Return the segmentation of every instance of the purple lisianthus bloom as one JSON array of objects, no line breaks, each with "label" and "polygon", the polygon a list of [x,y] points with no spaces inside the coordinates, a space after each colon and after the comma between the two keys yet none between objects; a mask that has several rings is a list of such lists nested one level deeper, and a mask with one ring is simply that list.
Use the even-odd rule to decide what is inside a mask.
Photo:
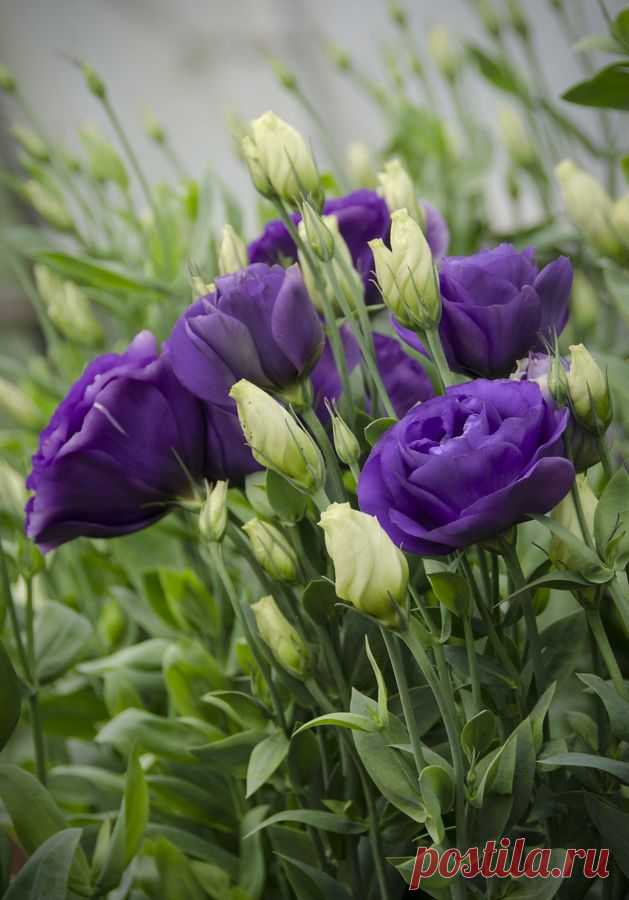
[{"label": "purple lisianthus bloom", "polygon": [[568,493],[575,477],[574,466],[564,455],[562,438],[568,422],[568,410],[558,410],[545,398],[537,383],[481,379],[447,389],[447,393],[418,405],[380,438],[364,465],[358,487],[359,506],[364,512],[375,515],[392,540],[404,550],[424,556],[443,555],[495,536],[531,515],[548,512]]},{"label": "purple lisianthus bloom", "polygon": [[[569,298],[572,284],[572,267],[567,257],[559,257],[540,271],[535,264],[533,248],[521,252],[506,243],[493,249],[481,251],[468,257],[446,257],[440,265],[440,287],[443,304],[439,332],[448,362],[452,370],[482,377],[501,377],[510,373],[518,360],[530,351],[543,349],[545,341],[552,341],[555,334],[560,334],[567,322]],[[415,333],[397,324],[396,328],[404,340],[419,349],[421,345]]]},{"label": "purple lisianthus bloom", "polygon": [[193,483],[212,473],[212,465],[207,456],[207,423],[202,404],[184,389],[175,376],[167,358],[158,356],[156,340],[150,332],[141,332],[123,354],[106,354],[92,361],[53,414],[50,423],[42,433],[26,485],[34,492],[26,507],[26,532],[45,552],[79,536],[110,537],[137,531],[157,521],[180,499],[192,496]]},{"label": "purple lisianthus bloom", "polygon": [[[592,433],[580,425],[570,413],[568,425],[564,438],[570,449],[570,456],[577,472],[581,472],[594,465],[601,460],[596,439]],[[525,358],[518,361],[517,367],[511,378],[515,380],[534,382],[538,384],[548,402],[556,402],[551,394],[549,386],[549,375],[553,362],[553,358],[547,354],[534,352]],[[561,366],[567,372],[570,366],[568,359],[560,357]]]},{"label": "purple lisianthus bloom", "polygon": [[[368,243],[372,239],[380,238],[387,241],[390,228],[390,215],[385,201],[375,191],[360,189],[342,197],[329,199],[324,205],[323,214],[337,217],[340,234],[347,244],[355,267],[362,279],[365,287],[365,302],[369,304],[380,303],[380,297],[375,280],[373,255]],[[248,245],[250,262],[278,263],[297,260],[297,248],[285,225],[279,220],[273,220],[266,225],[261,236]],[[449,237],[446,223],[434,207],[425,202],[426,224],[426,236],[434,256],[438,259],[446,251]],[[291,217],[296,225],[302,217],[295,212]]]},{"label": "purple lisianthus bloom", "polygon": [[285,270],[281,266],[256,263],[240,271],[217,279],[215,291],[196,300],[176,322],[168,342],[168,349],[175,373],[184,386],[197,397],[231,410],[236,407],[227,392],[242,377],[265,389],[280,390],[290,386],[309,373],[323,351],[324,333],[320,318],[307,293],[298,265]]}]

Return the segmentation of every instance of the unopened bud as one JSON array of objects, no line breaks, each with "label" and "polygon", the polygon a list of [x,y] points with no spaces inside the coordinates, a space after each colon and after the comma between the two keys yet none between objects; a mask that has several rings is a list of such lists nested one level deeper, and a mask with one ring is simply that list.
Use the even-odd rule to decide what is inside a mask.
[{"label": "unopened bud", "polygon": [[[579,519],[571,492],[551,511],[551,518],[570,532],[582,542],[585,542]],[[595,511],[598,501],[591,488],[585,475],[576,475],[575,488],[578,493],[584,515],[586,526],[591,535],[593,532]],[[553,535],[549,550],[549,556],[552,562],[563,566],[572,570],[575,566],[570,547],[558,535]]]},{"label": "unopened bud", "polygon": [[423,230],[425,226],[425,217],[423,209],[418,201],[414,184],[409,174],[398,159],[392,159],[386,163],[383,171],[378,174],[378,179],[380,186],[379,193],[383,196],[391,214],[400,209],[406,209]]},{"label": "unopened bud", "polygon": [[493,0],[476,0],[477,11],[485,29],[492,37],[496,37],[500,34],[502,26],[501,20],[493,4]]},{"label": "unopened bud", "polygon": [[16,92],[17,83],[15,78],[11,71],[6,67],[0,63],[0,89],[8,94],[12,94]]},{"label": "unopened bud", "polygon": [[612,419],[612,404],[607,380],[600,368],[583,344],[570,346],[571,363],[567,376],[567,390],[574,417],[582,426],[596,433],[606,430]]},{"label": "unopened bud", "polygon": [[231,388],[229,395],[235,400],[242,430],[255,458],[260,464],[277,472],[302,489],[309,492],[317,491],[324,484],[325,472],[321,453],[311,437],[281,404],[260,388],[242,378]]},{"label": "unopened bud", "polygon": [[[329,272],[325,277],[332,279],[329,283],[330,293],[333,298],[341,291],[346,304],[355,307],[358,298],[362,298],[363,290],[362,282],[356,270],[348,247],[339,230],[337,217],[333,215],[326,215],[321,217],[321,222],[333,239],[333,252],[328,264],[333,269],[333,276]],[[321,294],[320,281],[312,270],[308,259],[300,251],[299,260],[305,285],[312,301],[317,308],[322,311],[324,306]],[[306,224],[303,220],[299,222],[298,230],[302,240],[307,241]]]},{"label": "unopened bud", "polygon": [[61,196],[54,193],[39,182],[32,179],[26,182],[23,187],[24,195],[39,215],[48,223],[59,230],[69,232],[74,231],[74,222]]},{"label": "unopened bud", "polygon": [[583,236],[595,250],[606,256],[613,258],[622,258],[624,253],[623,247],[612,222],[613,205],[609,196],[600,183],[591,175],[578,167],[573,161],[565,159],[556,167],[555,172],[558,179],[567,213]]},{"label": "unopened bud", "polygon": [[333,435],[334,447],[338,457],[342,462],[351,467],[358,464],[360,457],[360,445],[354,433],[345,422],[338,414],[333,414],[332,419]]},{"label": "unopened bud", "polygon": [[190,278],[190,283],[193,299],[197,299],[215,291],[215,284],[206,282],[197,274],[193,274]]},{"label": "unopened bud", "polygon": [[524,169],[534,168],[537,162],[537,156],[535,148],[524,125],[522,118],[512,106],[502,106],[498,112],[498,122],[503,142],[510,157],[517,166]]},{"label": "unopened bud", "polygon": [[327,51],[331,61],[340,71],[347,72],[352,69],[352,64],[350,54],[339,46],[332,43],[327,44]]},{"label": "unopened bud", "polygon": [[80,66],[87,86],[91,93],[101,100],[105,99],[106,95],[106,88],[104,82],[92,67],[86,63],[81,63]]},{"label": "unopened bud", "polygon": [[8,416],[13,420],[27,428],[39,428],[42,424],[42,415],[37,406],[29,396],[16,385],[0,376],[0,411]]},{"label": "unopened bud", "polygon": [[50,158],[48,149],[42,138],[29,128],[22,125],[16,124],[11,129],[11,133],[14,138],[27,153],[35,159],[41,162],[47,162]]},{"label": "unopened bud", "polygon": [[270,197],[276,196],[289,203],[295,203],[299,198],[310,195],[318,197],[321,191],[319,177],[313,157],[304,139],[299,132],[270,111],[251,122],[250,133],[243,139],[242,147],[252,180],[256,188],[263,196]]},{"label": "unopened bud", "polygon": [[310,660],[306,645],[298,632],[288,621],[271,595],[262,598],[251,606],[261,638],[267,644],[276,660],[292,674],[299,678],[305,677],[310,669]]},{"label": "unopened bud", "polygon": [[88,163],[91,176],[95,180],[101,183],[114,182],[123,192],[127,189],[129,181],[125,166],[121,158],[112,145],[106,141],[96,128],[87,126],[80,130],[80,136],[88,155]]},{"label": "unopened bud", "polygon": [[363,188],[373,188],[376,183],[376,174],[372,160],[370,148],[364,142],[354,141],[348,147],[346,157],[346,167],[350,178],[354,185]]},{"label": "unopened bud", "polygon": [[226,529],[228,513],[227,508],[227,501],[228,481],[217,481],[212,488],[206,482],[206,497],[199,514],[199,530],[202,536],[212,542],[219,543],[223,538]]},{"label": "unopened bud", "polygon": [[393,213],[391,217],[390,250],[380,238],[368,242],[373,252],[377,276],[384,302],[399,321],[406,327],[424,330],[433,328],[438,324],[441,313],[441,300],[430,248],[419,225],[408,213],[406,208]]},{"label": "unopened bud", "polygon": [[336,594],[362,611],[390,625],[397,625],[398,615],[396,605],[402,605],[405,599],[409,576],[408,565],[403,553],[396,547],[374,517],[353,509],[348,503],[333,503],[322,513],[319,524],[324,531],[326,548],[334,564]]},{"label": "unopened bud", "polygon": [[509,14],[509,18],[511,27],[514,31],[521,39],[526,40],[529,35],[529,25],[522,7],[519,0],[507,0],[507,5]]},{"label": "unopened bud", "polygon": [[600,303],[593,284],[584,273],[578,270],[574,274],[573,285],[570,304],[570,319],[580,337],[590,334],[596,326],[600,310]]},{"label": "unopened bud", "polygon": [[24,477],[17,472],[8,462],[0,459],[0,513],[4,513],[15,519],[22,520],[24,513],[24,509],[27,499]]},{"label": "unopened bud", "polygon": [[298,560],[294,550],[281,531],[275,526],[270,523],[257,518],[251,518],[242,527],[249,537],[254,555],[258,563],[271,578],[283,582],[293,582],[297,580],[299,568]]},{"label": "unopened bud", "polygon": [[322,217],[307,201],[302,206],[302,217],[303,227],[301,230],[302,235],[313,253],[322,261],[329,261],[334,255],[335,242],[334,237],[330,229]]},{"label": "unopened bud", "polygon": [[611,218],[613,227],[620,241],[629,249],[629,192],[613,204]]},{"label": "unopened bud", "polygon": [[429,51],[434,61],[444,78],[451,81],[456,77],[460,67],[460,55],[452,41],[450,33],[445,25],[436,25],[430,31],[428,35],[428,43]]},{"label": "unopened bud", "polygon": [[145,113],[144,122],[144,129],[149,138],[159,145],[164,144],[166,140],[166,135],[163,127],[152,112],[149,110]]},{"label": "unopened bud", "polygon": [[39,294],[46,307],[50,319],[60,332],[71,340],[81,344],[94,345],[101,342],[103,335],[101,326],[93,314],[87,298],[75,283],[61,279],[45,266],[37,265],[33,268]]},{"label": "unopened bud", "polygon": [[293,91],[297,88],[297,79],[294,73],[279,59],[275,57],[271,57],[269,61],[272,69],[280,85],[286,89],[286,90]]},{"label": "unopened bud", "polygon": [[246,267],[248,262],[247,257],[247,249],[244,242],[231,225],[226,224],[223,229],[218,248],[218,267],[220,276],[232,273]]}]

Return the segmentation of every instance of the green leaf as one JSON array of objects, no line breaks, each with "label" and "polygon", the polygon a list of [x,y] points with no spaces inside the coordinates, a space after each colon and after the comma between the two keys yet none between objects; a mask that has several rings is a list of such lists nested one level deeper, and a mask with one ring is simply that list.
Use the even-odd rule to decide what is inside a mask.
[{"label": "green leaf", "polygon": [[205,895],[196,877],[189,861],[179,848],[163,837],[159,837],[155,842],[154,855],[159,875],[159,894],[160,900],[189,900],[206,900]]},{"label": "green leaf", "polygon": [[526,98],[528,94],[527,90],[521,81],[516,71],[505,57],[497,56],[492,56],[476,46],[468,45],[466,49],[469,57],[474,62],[485,79],[502,91]]},{"label": "green leaf", "polygon": [[580,587],[591,587],[590,581],[578,574],[567,571],[554,571],[547,574],[531,580],[521,587],[504,598],[504,602],[508,602],[525,593],[540,588],[549,588],[564,591],[572,591]]},{"label": "green leaf", "polygon": [[327,725],[350,729],[354,731],[371,732],[377,731],[379,727],[377,722],[370,718],[370,717],[349,712],[335,712],[321,715],[303,724],[295,731],[293,737],[307,730],[317,727]]},{"label": "green leaf", "polygon": [[68,895],[70,873],[81,834],[81,829],[75,828],[57,832],[40,845],[19,872],[4,895],[4,900],[65,900]]},{"label": "green leaf", "polygon": [[100,264],[59,252],[45,252],[38,254],[38,260],[44,263],[66,278],[81,284],[108,291],[126,294],[144,294],[158,291],[166,293],[166,289],[121,273]]},{"label": "green leaf", "polygon": [[155,753],[166,758],[188,761],[195,761],[190,748],[199,747],[207,738],[210,727],[199,721],[192,722],[179,719],[167,719],[143,710],[129,708],[104,725],[95,738],[97,743],[111,743],[122,752],[129,753],[136,742],[142,750]]},{"label": "green leaf", "polygon": [[618,42],[623,46],[626,51],[629,51],[629,7],[626,7],[618,13],[611,26],[611,32]]},{"label": "green leaf", "polygon": [[107,709],[103,701],[92,685],[82,678],[66,680],[57,683],[53,689],[41,690],[39,703],[42,726],[45,733],[52,736],[67,738],[71,737],[86,740],[92,740],[100,723],[107,718]]},{"label": "green leaf", "polygon": [[165,837],[172,844],[189,856],[218,866],[228,872],[233,881],[237,878],[239,869],[239,861],[236,856],[216,844],[211,843],[206,837],[202,838],[181,828],[159,823],[148,823],[146,830],[147,838]]},{"label": "green leaf", "polygon": [[163,658],[171,642],[164,639],[155,638],[126,647],[110,655],[82,663],[77,667],[80,672],[92,675],[101,675],[110,671],[117,671],[121,669],[138,669],[150,671],[161,671]]},{"label": "green leaf", "polygon": [[227,681],[223,668],[198,640],[183,640],[170,645],[163,658],[163,667],[164,679],[172,705],[177,714],[202,718],[209,708],[203,704],[202,697],[213,690],[227,687]]},{"label": "green leaf", "polygon": [[221,788],[220,784],[202,785],[193,783],[189,780],[171,775],[156,774],[147,776],[147,783],[150,789],[151,807],[169,818],[185,820],[186,824],[193,823],[203,826],[223,830],[235,824],[231,800],[226,790]]},{"label": "green leaf", "polygon": [[365,439],[371,448],[373,447],[384,433],[397,423],[397,419],[389,417],[384,417],[375,420],[365,427],[364,432]]},{"label": "green leaf", "polygon": [[384,677],[372,652],[367,635],[365,641],[367,657],[374,673],[377,685],[378,693],[377,697],[378,709],[378,724],[385,727],[388,723],[388,693]]},{"label": "green leaf", "polygon": [[577,677],[597,694],[603,703],[609,717],[611,730],[615,737],[619,740],[629,741],[629,702],[620,696],[612,684],[593,674],[583,673],[577,673]]},{"label": "green leaf", "polygon": [[595,552],[569,530],[548,516],[532,515],[531,517],[541,524],[554,535],[560,539],[562,543],[569,552],[570,557],[568,566],[593,584],[602,584],[608,582],[614,575],[613,571],[607,568]]},{"label": "green leaf", "polygon": [[262,842],[262,836],[259,832],[263,826],[264,820],[268,807],[264,806],[257,806],[247,811],[240,822],[240,867],[238,883],[249,900],[259,900],[263,893],[266,877],[266,866],[264,848]]},{"label": "green leaf", "polygon": [[287,754],[290,745],[288,740],[282,731],[278,730],[266,738],[254,747],[249,759],[246,778],[246,798],[248,798],[264,784],[268,781],[284,760]]},{"label": "green leaf", "polygon": [[428,572],[427,576],[434,594],[439,602],[456,615],[461,617],[467,614],[470,608],[469,588],[466,580],[460,573],[444,572]]},{"label": "green leaf", "polygon": [[0,751],[5,746],[16,727],[20,717],[21,707],[21,690],[19,680],[11,661],[1,641],[0,642]]},{"label": "green leaf", "polygon": [[470,803],[477,808],[483,807],[487,795],[505,795],[512,796],[513,790],[513,781],[517,756],[517,736],[514,731],[503,745],[480,761],[477,767],[479,781],[474,796],[470,797]]},{"label": "green leaf", "polygon": [[49,601],[38,611],[35,620],[35,642],[37,671],[40,682],[48,682],[61,675],[84,654],[93,635],[93,629],[89,620],[63,604]]},{"label": "green leaf", "polygon": [[629,878],[629,813],[623,811],[603,798],[586,792],[585,799],[585,805],[591,819],[601,836],[603,845],[611,850],[614,860],[625,875]]},{"label": "green leaf", "polygon": [[543,650],[543,659],[548,679],[559,683],[572,676],[576,669],[586,667],[590,664],[590,655],[588,630],[583,609],[578,609],[558,619],[542,631],[540,637]]},{"label": "green leaf", "polygon": [[539,765],[592,768],[609,774],[629,785],[629,763],[595,755],[573,752],[567,752],[539,759],[537,763]]},{"label": "green leaf", "polygon": [[331,813],[317,810],[299,809],[295,810],[283,810],[269,817],[254,827],[245,837],[248,837],[274,824],[281,822],[290,822],[304,824],[323,831],[347,835],[352,835],[364,833],[366,828],[363,824]]},{"label": "green leaf", "polygon": [[553,700],[556,690],[557,685],[554,681],[538,699],[528,718],[531,725],[533,741],[537,752],[541,749],[543,742],[543,725]]},{"label": "green leaf", "polygon": [[260,701],[248,694],[239,691],[219,690],[203,695],[201,698],[204,703],[217,706],[223,712],[242,730],[251,729],[264,730],[269,718],[269,713],[267,709]]},{"label": "green leaf", "polygon": [[597,504],[594,519],[594,534],[598,550],[601,556],[610,562],[615,561],[619,568],[623,568],[629,560],[629,475],[624,468],[619,468],[614,474],[606,486]]},{"label": "green leaf", "polygon": [[[324,871],[297,859],[278,854],[290,878],[291,871],[297,871],[308,879],[308,885],[304,887],[303,880],[299,880],[300,890],[319,900],[351,900],[351,895],[348,889]],[[306,900],[302,893],[297,893],[297,887],[292,878],[291,883],[296,896]]]},{"label": "green leaf", "polygon": [[461,732],[461,743],[468,759],[478,758],[487,751],[497,735],[497,723],[496,716],[489,710],[483,709],[465,724]]},{"label": "green leaf", "polygon": [[219,771],[225,774],[245,775],[250,756],[254,748],[266,737],[265,733],[254,729],[250,729],[195,748],[195,757],[205,764],[210,766],[213,771]]},{"label": "green leaf", "polygon": [[423,768],[419,776],[419,780],[422,797],[428,813],[425,824],[426,828],[435,844],[441,844],[445,836],[445,830],[442,817],[452,806],[454,799],[454,785],[449,772],[437,765],[430,765]]},{"label": "green leaf", "polygon": [[336,594],[334,584],[325,578],[319,578],[309,582],[302,595],[302,603],[307,613],[317,624],[325,626],[335,614],[335,605],[340,602]]},{"label": "green leaf", "polygon": [[580,105],[592,107],[629,111],[629,62],[624,61],[607,66],[599,71],[591,78],[576,84],[562,95],[562,99]]},{"label": "green leaf", "polygon": [[266,494],[270,505],[280,520],[289,524],[293,524],[301,520],[305,514],[308,503],[308,497],[297,489],[278,473],[269,469],[266,473]]}]

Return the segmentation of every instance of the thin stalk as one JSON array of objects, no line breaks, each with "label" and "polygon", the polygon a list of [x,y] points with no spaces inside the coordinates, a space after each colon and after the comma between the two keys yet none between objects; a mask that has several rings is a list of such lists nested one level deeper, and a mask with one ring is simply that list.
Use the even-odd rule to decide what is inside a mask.
[{"label": "thin stalk", "polygon": [[465,809],[465,768],[460,738],[460,731],[456,716],[455,699],[442,645],[436,641],[433,648],[439,678],[445,701],[443,712],[444,721],[452,755],[455,778],[455,808],[457,843],[458,848],[464,853],[467,848],[467,827]]},{"label": "thin stalk", "polygon": [[477,656],[475,651],[474,636],[472,627],[471,614],[466,613],[463,617],[463,622],[466,650],[471,682],[474,708],[475,712],[479,712],[483,707],[481,691],[479,670]]},{"label": "thin stalk", "polygon": [[456,378],[450,370],[444,353],[439,334],[437,327],[422,332],[443,386],[444,394],[446,388],[456,383]]},{"label": "thin stalk", "polygon": [[10,581],[4,548],[0,538],[0,571],[2,582],[3,591],[5,595],[10,620],[15,640],[18,657],[25,677],[30,681],[30,669],[28,656],[25,648],[20,629]]},{"label": "thin stalk", "polygon": [[610,480],[613,474],[613,467],[608,447],[604,435],[597,435],[596,439],[597,447],[599,453],[601,464],[605,473],[606,481]]},{"label": "thin stalk", "polygon": [[346,497],[342,481],[338,459],[326,431],[311,405],[300,412],[306,424],[313,435],[323,454],[326,464],[328,478],[331,490],[332,500],[341,501]]},{"label": "thin stalk", "polygon": [[319,512],[323,512],[329,507],[331,502],[327,494],[323,488],[319,488],[312,496],[313,501],[319,511]]},{"label": "thin stalk", "polygon": [[381,632],[389,657],[400,697],[404,717],[411,742],[418,778],[422,770],[426,765],[416,718],[413,708],[407,679],[397,638],[383,626]]},{"label": "thin stalk", "polygon": [[29,700],[37,776],[42,784],[46,786],[46,752],[39,705],[39,681],[37,672],[34,627],[33,579],[29,577],[26,581],[26,639],[27,645],[26,650],[29,662],[29,668],[31,687]]},{"label": "thin stalk", "polygon": [[[547,683],[546,673],[542,656],[542,650],[532,596],[530,590],[522,594],[522,599],[526,629],[532,658],[537,690],[539,697],[545,691]],[[515,547],[509,543],[505,542],[503,552],[508,571],[516,589],[521,589],[525,585],[526,580],[519,561]]]},{"label": "thin stalk", "polygon": [[571,496],[574,506],[582,535],[586,544],[590,549],[594,549],[594,544],[587,521],[581,500],[580,494],[575,481],[571,488]]},{"label": "thin stalk", "polygon": [[629,693],[612,647],[607,636],[601,616],[598,604],[600,591],[597,591],[596,604],[593,608],[589,606],[585,606],[586,618],[598,648],[601,657],[606,667],[613,684],[619,696],[629,701]]}]

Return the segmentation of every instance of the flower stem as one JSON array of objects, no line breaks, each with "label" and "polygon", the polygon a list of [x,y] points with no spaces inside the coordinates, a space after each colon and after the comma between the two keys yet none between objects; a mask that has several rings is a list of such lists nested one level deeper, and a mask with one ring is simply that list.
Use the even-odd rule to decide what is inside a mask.
[{"label": "flower stem", "polygon": [[447,387],[456,383],[455,379],[449,368],[441,342],[437,327],[426,330],[422,333],[431,355],[439,376],[443,389],[444,394]]},{"label": "flower stem", "polygon": [[598,604],[600,593],[600,589],[597,594],[595,607],[585,606],[587,621],[597,645],[600,655],[604,662],[613,684],[619,696],[629,701],[629,693],[612,647],[607,636],[601,616]]},{"label": "flower stem", "polygon": [[478,663],[475,647],[471,613],[466,613],[463,617],[463,623],[468,665],[470,672],[474,708],[477,713],[483,708]]},{"label": "flower stem", "polygon": [[[526,629],[531,653],[538,695],[541,696],[546,689],[547,681],[536,617],[532,595],[529,590],[522,594],[522,599]],[[519,561],[515,547],[506,540],[503,545],[503,554],[508,570],[516,589],[520,589],[527,583]]]},{"label": "flower stem", "polygon": [[313,408],[311,406],[305,408],[301,413],[306,424],[313,435],[323,454],[326,463],[328,479],[330,484],[330,491],[333,500],[341,501],[345,498],[345,494],[338,461],[333,447],[326,431]]},{"label": "flower stem", "polygon": [[573,482],[571,489],[571,497],[572,499],[582,535],[586,544],[590,549],[594,549],[594,544],[586,518],[581,500],[581,497],[576,482]]},{"label": "flower stem", "polygon": [[404,717],[411,742],[418,778],[426,763],[421,744],[421,737],[418,730],[417,721],[413,708],[408,683],[398,642],[398,638],[385,628],[380,628],[389,657],[400,697]]}]

